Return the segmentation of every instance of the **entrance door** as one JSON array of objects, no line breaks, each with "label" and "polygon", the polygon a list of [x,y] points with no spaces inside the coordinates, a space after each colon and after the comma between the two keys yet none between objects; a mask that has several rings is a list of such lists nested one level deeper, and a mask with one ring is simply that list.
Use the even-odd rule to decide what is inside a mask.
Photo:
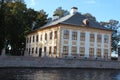
[{"label": "entrance door", "polygon": [[39,48],[39,57],[41,57],[42,52],[42,48]]}]

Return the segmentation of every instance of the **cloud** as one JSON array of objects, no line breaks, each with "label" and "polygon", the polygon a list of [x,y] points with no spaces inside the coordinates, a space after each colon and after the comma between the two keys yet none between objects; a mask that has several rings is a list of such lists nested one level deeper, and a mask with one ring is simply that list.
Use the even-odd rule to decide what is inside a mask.
[{"label": "cloud", "polygon": [[96,1],[94,0],[88,0],[84,2],[87,4],[96,4]]},{"label": "cloud", "polygon": [[35,6],[36,5],[35,0],[31,0],[30,2],[31,4],[29,5]]}]

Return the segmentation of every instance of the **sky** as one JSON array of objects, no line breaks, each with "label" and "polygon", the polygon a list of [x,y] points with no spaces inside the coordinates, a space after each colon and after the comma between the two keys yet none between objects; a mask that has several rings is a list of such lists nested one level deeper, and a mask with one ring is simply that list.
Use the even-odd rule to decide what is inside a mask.
[{"label": "sky", "polygon": [[89,13],[96,17],[96,18],[98,22],[103,21],[110,21],[108,20],[112,19],[120,21],[120,9],[119,11],[120,5],[120,0],[25,0],[25,4],[27,5],[27,8],[31,8],[37,11],[41,10],[43,9],[48,15],[48,17],[52,17],[53,13],[58,7],[62,7],[64,10],[71,11],[69,10],[73,7],[77,7],[78,8],[78,12],[83,13],[81,14]]}]

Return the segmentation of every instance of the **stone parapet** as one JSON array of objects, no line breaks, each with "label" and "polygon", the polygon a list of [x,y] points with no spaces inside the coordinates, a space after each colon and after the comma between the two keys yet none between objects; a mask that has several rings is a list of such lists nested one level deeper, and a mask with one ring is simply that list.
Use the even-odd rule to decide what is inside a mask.
[{"label": "stone parapet", "polygon": [[108,69],[120,69],[120,62],[118,61],[114,61],[108,60],[110,61],[106,60],[108,61],[102,60],[95,60],[79,59],[71,59],[55,58],[51,58],[45,57],[47,58],[32,57],[15,57],[17,56],[11,57],[6,56],[2,57],[1,55],[0,60],[0,68],[9,67],[23,67],[38,68],[93,68]]}]

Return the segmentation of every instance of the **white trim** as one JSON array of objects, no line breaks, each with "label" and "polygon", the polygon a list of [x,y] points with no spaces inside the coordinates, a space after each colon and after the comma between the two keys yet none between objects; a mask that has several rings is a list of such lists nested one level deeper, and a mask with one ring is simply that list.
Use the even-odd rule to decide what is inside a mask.
[{"label": "white trim", "polygon": [[61,37],[60,35],[61,43],[61,49],[60,56],[62,56],[63,52],[63,46],[64,42],[63,44],[64,34],[64,29],[62,29],[61,32]]},{"label": "white trim", "polygon": [[104,58],[104,34],[102,34],[102,38],[101,47],[101,58]]},{"label": "white trim", "polygon": [[94,38],[94,56],[96,59],[97,55],[96,57],[97,51],[97,33],[95,33],[94,36],[95,40]]},{"label": "white trim", "polygon": [[80,54],[80,31],[77,31],[77,54]]},{"label": "white trim", "polygon": [[72,50],[71,52],[72,42],[72,30],[69,30],[69,43],[68,41],[69,45],[68,43],[69,47],[68,45],[69,49],[68,47],[69,52],[68,50],[68,56],[72,56],[71,55]]},{"label": "white trim", "polygon": [[85,37],[85,57],[89,57],[89,52],[90,40],[90,32],[86,32]]},{"label": "white trim", "polygon": [[54,31],[52,31],[52,55],[51,53],[52,57],[54,57],[54,53],[53,55],[54,51]]},{"label": "white trim", "polygon": [[110,57],[111,55],[111,44],[110,39],[111,41],[111,35],[109,33],[108,37],[109,35],[108,47],[108,59],[112,58]]}]

